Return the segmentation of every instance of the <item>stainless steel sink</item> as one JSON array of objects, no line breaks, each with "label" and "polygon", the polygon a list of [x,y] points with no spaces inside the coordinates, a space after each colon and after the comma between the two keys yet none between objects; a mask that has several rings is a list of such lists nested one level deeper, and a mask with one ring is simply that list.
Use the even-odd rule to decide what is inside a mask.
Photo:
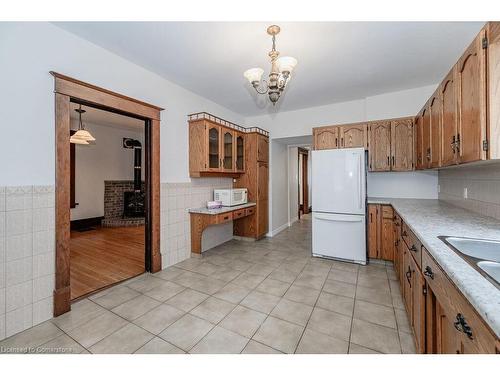
[{"label": "stainless steel sink", "polygon": [[500,241],[450,236],[439,236],[439,238],[473,267],[484,276],[498,288],[500,289]]},{"label": "stainless steel sink", "polygon": [[484,271],[486,273],[498,283],[500,283],[500,263],[487,261],[481,261],[477,263],[478,267]]},{"label": "stainless steel sink", "polygon": [[476,239],[457,237],[447,237],[446,242],[465,255],[476,258],[490,261],[495,262],[500,262],[500,241],[496,241]]}]

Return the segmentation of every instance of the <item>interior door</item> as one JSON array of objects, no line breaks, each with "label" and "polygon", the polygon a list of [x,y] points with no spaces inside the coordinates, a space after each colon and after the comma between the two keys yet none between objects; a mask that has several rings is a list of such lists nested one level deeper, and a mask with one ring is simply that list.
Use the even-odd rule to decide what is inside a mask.
[{"label": "interior door", "polygon": [[337,150],[324,150],[312,152],[312,187],[313,191],[312,196],[314,200],[313,211],[318,212],[336,213],[365,215],[365,202],[366,198],[365,181],[365,153],[364,149],[356,148],[351,149]]},{"label": "interior door", "polygon": [[355,215],[329,214],[323,213],[313,213],[313,222],[312,226],[313,232],[312,241],[313,251],[313,255],[348,260],[363,264],[366,264],[366,243],[365,239],[366,233],[365,224],[365,216]]}]

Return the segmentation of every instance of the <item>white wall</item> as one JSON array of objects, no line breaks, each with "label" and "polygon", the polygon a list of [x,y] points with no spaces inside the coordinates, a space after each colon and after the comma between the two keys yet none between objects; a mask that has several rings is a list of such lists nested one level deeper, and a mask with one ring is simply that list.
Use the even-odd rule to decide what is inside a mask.
[{"label": "white wall", "polygon": [[[313,127],[397,117],[412,116],[418,112],[437,86],[432,85],[384,94],[351,101],[285,112],[249,117],[245,119],[246,123],[262,127],[269,131],[271,139],[281,139],[291,137],[311,136]],[[381,173],[368,177],[368,194],[374,196],[394,197],[437,198],[437,172],[397,172],[392,173]],[[283,213],[290,216],[290,207],[295,202],[282,202],[282,197],[273,204],[273,212],[271,220],[280,218],[279,224],[275,224],[271,221],[271,228],[275,229],[282,224]],[[276,168],[271,168],[271,195],[280,194],[280,190],[273,185],[281,187],[290,179]],[[282,161],[279,156],[275,155],[274,159]]]},{"label": "white wall", "polygon": [[[90,131],[96,139],[95,145],[76,145],[75,154],[75,201],[79,204],[71,210],[71,220],[104,216],[104,180],[133,180],[133,174],[134,150],[123,148],[122,139],[126,137],[137,139],[144,145],[144,133],[89,123],[85,123],[86,129]],[[77,129],[78,123],[72,123],[72,129]],[[144,165],[144,148],[142,154],[142,165]],[[144,167],[142,172],[144,180]]]},{"label": "white wall", "polygon": [[244,123],[244,118],[229,110],[189,91],[110,52],[49,23],[0,23],[0,66],[4,74],[0,75],[0,103],[0,114],[3,138],[10,140],[0,150],[0,160],[9,160],[9,168],[4,168],[0,176],[0,185],[54,185],[55,168],[54,157],[54,79],[48,72],[53,70],[79,79],[165,108],[161,115],[161,182],[188,182],[188,137],[187,114],[206,110],[236,123]]},{"label": "white wall", "polygon": [[288,146],[288,190],[289,214],[288,212],[289,218],[288,222],[291,224],[298,219],[298,158],[298,146]]},{"label": "white wall", "polygon": [[413,198],[434,199],[438,198],[438,171],[416,171],[414,172],[376,172],[368,173],[367,178],[367,193],[369,197]]},{"label": "white wall", "polygon": [[270,162],[270,200],[269,227],[270,235],[273,235],[288,226],[288,212],[287,208],[283,210],[282,207],[288,207],[288,156],[287,145],[280,143],[275,140],[271,140],[270,145],[270,153],[271,157]]}]

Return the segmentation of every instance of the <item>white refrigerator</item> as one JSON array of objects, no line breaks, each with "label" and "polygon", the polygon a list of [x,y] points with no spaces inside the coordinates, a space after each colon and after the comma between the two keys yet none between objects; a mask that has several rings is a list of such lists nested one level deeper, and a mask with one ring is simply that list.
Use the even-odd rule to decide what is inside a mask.
[{"label": "white refrigerator", "polygon": [[366,173],[365,150],[361,148],[325,150],[312,151],[312,197],[313,201],[312,220],[312,250],[313,256],[342,260],[366,265]]}]

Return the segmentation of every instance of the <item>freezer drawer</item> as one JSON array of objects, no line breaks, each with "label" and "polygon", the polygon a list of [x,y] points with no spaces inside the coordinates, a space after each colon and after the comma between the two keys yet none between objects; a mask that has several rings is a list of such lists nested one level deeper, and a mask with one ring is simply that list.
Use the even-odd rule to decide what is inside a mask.
[{"label": "freezer drawer", "polygon": [[313,212],[312,231],[312,248],[313,256],[317,256],[338,259],[362,264],[366,264],[366,238],[365,215],[353,215],[333,214]]}]

